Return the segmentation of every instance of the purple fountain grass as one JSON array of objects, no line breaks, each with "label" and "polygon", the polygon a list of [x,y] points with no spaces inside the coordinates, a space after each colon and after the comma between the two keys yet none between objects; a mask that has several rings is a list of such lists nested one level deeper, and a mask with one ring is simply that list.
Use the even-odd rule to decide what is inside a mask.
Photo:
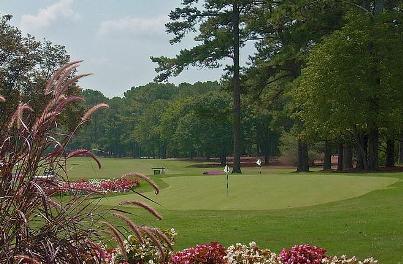
[{"label": "purple fountain grass", "polygon": [[[7,122],[0,124],[0,198],[0,259],[2,263],[102,263],[101,254],[95,242],[102,239],[98,230],[98,219],[92,218],[96,213],[96,206],[91,198],[92,193],[83,195],[76,192],[65,195],[63,199],[59,199],[55,194],[60,193],[60,182],[68,182],[66,165],[68,159],[79,156],[88,156],[93,158],[101,168],[99,160],[89,150],[81,149],[67,153],[66,148],[79,127],[88,122],[96,111],[108,108],[107,104],[101,103],[87,110],[75,126],[69,130],[62,130],[59,122],[64,111],[73,104],[84,100],[81,96],[67,96],[70,87],[87,74],[73,76],[80,62],[76,61],[65,65],[55,72],[47,83],[44,90],[47,100],[43,109],[40,113],[34,113],[32,108],[26,103],[20,103]],[[125,251],[120,231],[110,223],[106,223],[108,230],[121,247],[123,255]],[[116,216],[126,222],[132,230],[150,235],[150,231],[144,227],[138,227],[127,217],[122,214]],[[132,201],[128,203],[144,208],[161,220],[161,215],[149,206],[141,202]],[[152,185],[157,192],[158,188],[152,180],[145,176],[138,176]],[[39,176],[50,168],[55,174],[50,177]],[[160,246],[159,239],[154,235],[153,242]],[[0,95],[0,102],[5,102],[6,98]]]},{"label": "purple fountain grass", "polygon": [[[59,170],[66,171],[64,165],[67,159],[64,149],[80,124],[71,131],[65,131],[62,135],[58,130],[58,122],[61,115],[72,103],[83,100],[81,97],[69,97],[65,93],[81,76],[71,79],[71,73],[78,67],[78,62],[73,62],[57,71],[48,82],[45,90],[49,93],[50,97],[44,109],[36,118],[32,108],[26,103],[20,103],[7,122],[0,125],[1,132],[0,139],[0,249],[0,259],[5,263],[14,263],[14,261],[36,263],[65,263],[81,261],[82,256],[89,255],[96,258],[97,254],[86,242],[97,234],[90,228],[83,228],[83,221],[86,217],[86,212],[80,208],[86,198],[82,197],[70,197],[69,202],[75,201],[70,204],[63,204],[53,196],[52,187],[56,186],[56,177],[43,179],[38,177],[46,169],[51,168],[56,169],[55,174],[62,175]],[[5,101],[5,97],[1,97],[0,101]]]}]

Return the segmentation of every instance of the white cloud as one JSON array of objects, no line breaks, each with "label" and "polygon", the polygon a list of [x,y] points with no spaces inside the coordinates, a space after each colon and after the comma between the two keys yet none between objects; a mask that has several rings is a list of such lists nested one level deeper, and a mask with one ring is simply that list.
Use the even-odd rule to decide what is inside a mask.
[{"label": "white cloud", "polygon": [[21,28],[27,31],[42,29],[48,27],[57,20],[61,18],[67,18],[76,19],[78,15],[74,13],[72,6],[74,0],[59,0],[59,1],[51,5],[39,10],[37,14],[35,15],[28,14],[21,17],[21,22],[20,24]]},{"label": "white cloud", "polygon": [[98,31],[99,35],[107,35],[113,33],[128,33],[136,35],[153,35],[157,33],[164,33],[165,29],[165,23],[168,22],[168,17],[164,16],[159,17],[149,18],[127,17],[119,19],[103,21],[100,25]]}]

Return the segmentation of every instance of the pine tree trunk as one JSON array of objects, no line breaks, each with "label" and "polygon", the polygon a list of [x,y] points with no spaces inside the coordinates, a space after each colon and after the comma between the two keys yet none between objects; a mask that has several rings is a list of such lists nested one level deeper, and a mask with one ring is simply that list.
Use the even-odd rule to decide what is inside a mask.
[{"label": "pine tree trunk", "polygon": [[386,149],[386,157],[385,166],[388,167],[394,167],[395,165],[395,141],[392,139],[388,139],[386,143],[387,144]]},{"label": "pine tree trunk", "polygon": [[378,159],[379,153],[378,149],[379,145],[379,133],[378,128],[373,128],[369,130],[368,141],[368,170],[370,171],[374,171],[378,169]]},{"label": "pine tree trunk", "polygon": [[239,73],[240,69],[239,63],[239,54],[240,48],[239,37],[240,39],[239,33],[240,13],[238,4],[234,2],[233,7],[233,47],[234,51],[233,62],[233,71],[234,69],[233,78],[233,132],[234,156],[233,173],[241,173],[240,159],[241,155],[241,126],[240,109],[241,105],[240,94],[240,77]]},{"label": "pine tree trunk", "polygon": [[305,172],[309,172],[309,160],[308,149],[308,145],[307,143],[303,143],[303,150],[304,158],[303,163],[304,167],[303,168]]},{"label": "pine tree trunk", "polygon": [[368,170],[368,135],[366,134],[362,134],[360,137],[359,142],[359,146],[358,152],[360,157],[359,158],[360,162],[362,162],[362,169],[364,170]]},{"label": "pine tree trunk", "polygon": [[135,159],[136,157],[136,142],[133,141],[132,146],[132,158]]},{"label": "pine tree trunk", "polygon": [[[376,124],[369,122],[368,145],[368,171],[374,171],[378,169],[379,143],[379,130]],[[372,76],[374,76],[375,83],[376,87],[380,87],[381,83],[380,72],[380,61],[379,56],[376,51],[374,43],[370,41],[369,50],[374,61],[373,64],[373,71]],[[378,111],[379,107],[379,98],[375,97],[370,98],[370,110],[373,114],[372,113],[372,117],[375,121]],[[374,17],[379,15],[383,12],[384,6],[384,0],[374,0],[374,16],[370,19],[374,19]]]},{"label": "pine tree trunk", "polygon": [[309,162],[308,151],[308,147],[307,143],[303,142],[302,140],[298,140],[298,163],[297,172],[309,172]]},{"label": "pine tree trunk", "polygon": [[341,142],[338,146],[338,158],[337,171],[342,171],[343,169],[343,145]]},{"label": "pine tree trunk", "polygon": [[357,168],[361,170],[367,170],[368,168],[368,164],[367,160],[368,154],[367,152],[368,148],[368,137],[366,134],[360,133],[358,136],[358,142],[356,146],[357,158]]},{"label": "pine tree trunk", "polygon": [[402,164],[403,164],[403,135],[401,139],[400,138],[399,150],[400,148],[399,153],[399,163]]},{"label": "pine tree trunk", "polygon": [[343,170],[351,170],[353,167],[353,158],[351,145],[347,144],[345,144],[343,148]]},{"label": "pine tree trunk", "polygon": [[331,145],[327,140],[325,143],[324,157],[323,170],[331,170],[331,158],[332,154],[331,149]]},{"label": "pine tree trunk", "polygon": [[302,148],[302,144],[300,140],[298,140],[297,158],[297,172],[301,171],[303,166],[302,163],[303,165],[303,157]]},{"label": "pine tree trunk", "polygon": [[266,141],[264,145],[264,151],[263,149],[264,155],[264,163],[265,165],[269,165],[270,157],[271,155],[270,150],[272,142],[271,139],[271,133],[267,130],[266,136],[267,135],[265,139]]}]

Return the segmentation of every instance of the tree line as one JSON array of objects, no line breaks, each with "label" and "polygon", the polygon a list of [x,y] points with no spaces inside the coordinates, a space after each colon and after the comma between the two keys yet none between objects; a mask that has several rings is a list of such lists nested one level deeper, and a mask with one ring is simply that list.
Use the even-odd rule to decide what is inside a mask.
[{"label": "tree line", "polygon": [[[134,87],[124,93],[123,97],[106,98],[101,92],[89,89],[82,92],[86,100],[82,108],[102,102],[110,104],[110,109],[93,115],[93,120],[78,135],[72,143],[72,147],[82,147],[91,149],[101,155],[138,158],[142,157],[165,158],[169,157],[190,158],[203,158],[207,160],[211,158],[219,158],[221,163],[225,164],[232,151],[232,126],[231,113],[232,103],[230,94],[226,86],[217,82],[198,82],[194,84],[183,83],[178,85],[170,84],[152,83],[142,86]],[[251,104],[245,111],[241,118],[244,125],[242,131],[243,144],[241,152],[245,155],[262,155],[268,164],[271,156],[278,155],[280,131],[273,130],[271,125],[273,121],[270,115]]]},{"label": "tree line", "polygon": [[[94,114],[92,122],[77,133],[70,146],[72,148],[88,148],[100,155],[118,157],[154,157],[158,158],[173,157],[191,158],[196,157],[210,158],[219,157],[223,164],[232,153],[231,146],[232,142],[231,131],[232,118],[230,114],[233,105],[226,81],[222,82],[200,82],[193,84],[184,83],[179,85],[154,83],[132,88],[121,97],[108,98],[98,91],[89,89],[83,90],[74,82],[68,92],[85,97],[85,102],[74,103],[65,111],[58,128],[62,136],[64,130],[74,127],[85,110],[96,104],[105,102],[110,105],[110,109]],[[42,111],[49,97],[44,90],[46,82],[59,67],[69,61],[70,57],[64,46],[54,44],[47,40],[39,41],[30,35],[24,36],[18,28],[10,24],[11,15],[0,16],[0,92],[7,100],[0,105],[0,121],[4,123],[9,119],[17,105],[26,102],[34,109],[28,118],[35,118],[34,113]],[[279,130],[273,130],[271,117],[266,110],[255,107],[252,105],[244,111],[242,119],[244,124],[242,153],[246,155],[263,155],[268,162],[271,156],[278,155]],[[74,70],[71,75],[78,75]]]},{"label": "tree line", "polygon": [[[241,92],[253,94],[258,98],[270,102],[269,109],[275,108],[278,101],[286,101],[280,106],[287,112],[292,131],[298,142],[298,171],[309,171],[309,145],[324,141],[324,169],[330,169],[331,154],[337,151],[339,158],[338,170],[352,169],[355,156],[357,169],[376,170],[380,164],[379,152],[385,146],[385,166],[395,165],[397,141],[402,141],[403,99],[402,72],[402,20],[403,2],[396,0],[364,0],[342,1],[324,0],[280,1],[266,0],[230,1],[208,0],[203,1],[187,0],[170,13],[170,22],[166,24],[167,32],[173,35],[171,44],[179,43],[188,33],[197,34],[194,38],[197,44],[193,48],[181,50],[177,56],[170,58],[164,56],[151,58],[158,64],[156,81],[162,81],[179,74],[189,66],[219,67],[231,60],[226,66],[227,73],[224,77],[230,82],[233,96],[233,153],[235,157],[234,172],[240,172],[241,121]],[[249,41],[254,41],[257,52],[251,55],[251,64],[244,69],[240,69],[239,58],[240,49]]]},{"label": "tree line", "polygon": [[[338,170],[360,169],[365,170],[376,170],[381,166],[393,167],[398,157],[403,161],[403,85],[402,80],[403,60],[403,2],[396,0],[354,0],[350,1],[316,0],[285,1],[259,0],[220,1],[216,0],[187,0],[169,14],[170,20],[166,25],[167,32],[173,36],[171,43],[176,44],[191,33],[196,43],[194,47],[182,50],[173,58],[163,56],[150,58],[157,64],[155,82],[128,90],[123,97],[107,98],[97,91],[87,90],[81,91],[88,101],[71,110],[72,115],[91,104],[103,101],[110,103],[110,110],[97,115],[94,120],[74,141],[74,145],[91,148],[107,155],[141,157],[219,157],[234,156],[234,172],[241,172],[240,155],[265,155],[267,160],[273,155],[295,156],[298,171],[308,171],[312,160],[319,157],[324,160],[323,169],[331,169],[331,155],[338,154]],[[23,37],[16,28],[8,26],[8,17],[2,17],[2,36],[14,36],[15,44],[10,46],[7,41],[0,41],[3,46],[1,84],[2,94],[19,99],[33,92],[40,108],[40,81],[68,56],[63,47],[39,42],[30,37]],[[226,71],[220,82],[211,82],[175,85],[163,82],[185,70],[190,66],[214,68],[223,67]],[[247,65],[241,68],[239,56],[247,42],[252,42],[256,48]],[[75,118],[66,118],[66,123],[73,122]]]}]

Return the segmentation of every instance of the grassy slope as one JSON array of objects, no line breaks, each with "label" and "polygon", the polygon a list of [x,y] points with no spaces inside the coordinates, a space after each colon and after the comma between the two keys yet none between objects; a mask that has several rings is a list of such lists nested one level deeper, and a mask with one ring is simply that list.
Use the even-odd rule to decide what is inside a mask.
[{"label": "grassy slope", "polygon": [[[218,240],[226,245],[237,242],[248,242],[253,240],[264,246],[277,250],[298,243],[310,243],[328,248],[330,254],[341,254],[356,255],[360,257],[375,256],[383,263],[396,263],[403,262],[403,173],[394,173],[326,175],[318,172],[304,175],[290,173],[291,170],[264,170],[262,176],[256,174],[256,169],[246,169],[243,176],[247,177],[249,173],[256,175],[251,177],[266,177],[274,175],[278,178],[289,176],[290,182],[294,182],[294,186],[288,194],[292,199],[293,203],[298,203],[308,198],[303,194],[312,191],[312,185],[317,183],[316,179],[330,177],[330,182],[324,183],[327,187],[333,186],[314,198],[316,202],[333,195],[343,199],[347,190],[367,190],[381,188],[358,197],[314,206],[289,209],[255,210],[244,210],[250,205],[242,204],[242,199],[238,201],[240,210],[175,210],[159,209],[166,219],[158,223],[141,211],[132,209],[135,220],[141,223],[151,223],[166,228],[175,227],[179,234],[176,247],[181,248],[195,244],[214,240]],[[127,171],[140,171],[150,174],[150,167],[163,165],[168,167],[168,175],[162,177],[154,177],[166,188],[168,183],[175,183],[179,178],[170,178],[178,176],[196,176],[206,169],[194,168],[186,168],[190,163],[173,161],[139,160],[118,160],[106,159],[102,161],[105,168],[95,175],[88,160],[75,160],[76,164],[85,164],[73,167],[71,174],[76,178],[83,175],[88,178],[99,177],[115,177]],[[169,206],[175,207],[174,196],[178,206],[193,206],[198,200],[191,201],[178,190],[168,191]],[[264,180],[271,194],[279,190],[278,186],[272,187],[277,181]],[[394,178],[400,179],[388,188],[382,188],[385,184],[393,182]],[[214,196],[207,198],[209,206],[214,206]],[[209,189],[213,186],[200,186],[200,190]],[[231,180],[233,191],[235,187],[233,178],[242,176],[233,176]],[[191,193],[196,190],[185,189]],[[205,179],[198,177],[193,180]],[[322,188],[318,186],[313,189]],[[363,193],[354,193],[358,195]]]}]

